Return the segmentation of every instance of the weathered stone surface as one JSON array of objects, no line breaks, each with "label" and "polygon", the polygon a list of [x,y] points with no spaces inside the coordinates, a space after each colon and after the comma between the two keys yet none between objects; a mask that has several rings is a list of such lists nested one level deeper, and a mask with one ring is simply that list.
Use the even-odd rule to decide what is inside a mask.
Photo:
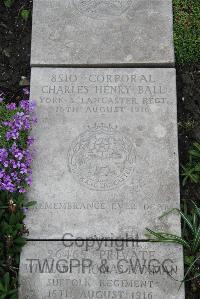
[{"label": "weathered stone surface", "polygon": [[32,50],[31,61],[33,65],[70,65],[121,64],[174,64],[174,56],[172,32],[172,5],[171,0],[128,0],[118,1],[112,0],[108,1],[90,0],[85,1],[77,0],[34,0],[33,28],[32,35]]},{"label": "weathered stone surface", "polygon": [[20,270],[20,282],[19,299],[43,299],[52,298],[59,299],[63,298],[74,299],[134,299],[184,299],[184,290],[183,286],[179,291],[180,282],[183,277],[183,260],[181,247],[172,245],[141,243],[109,242],[103,241],[86,243],[80,241],[76,243],[65,242],[65,247],[62,242],[43,241],[39,242],[29,242],[22,251]]},{"label": "weathered stone surface", "polygon": [[175,207],[179,207],[179,193],[177,139],[175,73],[174,69],[118,69],[40,68],[32,68],[31,97],[37,101],[37,109],[38,123],[34,131],[36,142],[36,154],[33,165],[33,185],[29,194],[29,198],[38,202],[37,206],[28,212],[26,221],[30,231],[30,238],[41,239],[61,238],[65,233],[70,237],[76,237],[87,238],[92,236],[122,238],[129,237],[144,238],[145,227],[164,229],[165,231],[180,232],[180,222],[177,216],[171,215],[161,220],[157,219],[163,212]]}]

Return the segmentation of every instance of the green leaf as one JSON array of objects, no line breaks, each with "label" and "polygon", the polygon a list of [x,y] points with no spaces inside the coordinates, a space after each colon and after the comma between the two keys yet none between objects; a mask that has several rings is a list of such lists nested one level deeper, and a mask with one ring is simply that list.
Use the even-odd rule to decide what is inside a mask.
[{"label": "green leaf", "polygon": [[[186,280],[186,278],[190,272],[191,272],[194,267],[194,266],[199,259],[200,261],[200,257],[197,257],[190,265],[185,274],[184,278],[182,282],[190,281],[191,280],[196,279],[196,277],[194,277],[190,279]],[[198,275],[200,276],[200,272]]]},{"label": "green leaf", "polygon": [[193,145],[194,149],[190,150],[189,153],[191,155],[197,158],[200,158],[200,144],[198,143],[194,143]]},{"label": "green leaf", "polygon": [[8,272],[7,273],[6,272],[3,278],[3,279],[5,283],[5,288],[7,291],[9,286],[10,280],[10,276]]},{"label": "green leaf", "polygon": [[196,231],[197,227],[197,218],[198,220],[197,214],[195,210],[193,210],[192,213],[192,220],[195,231]]},{"label": "green leaf", "polygon": [[23,228],[23,224],[17,223],[15,226],[16,230],[21,230]]},{"label": "green leaf", "polygon": [[[17,294],[15,293],[19,290],[15,289],[13,290],[11,290],[7,292],[7,295]],[[11,297],[10,296],[10,298],[11,298]]]},{"label": "green leaf", "polygon": [[200,172],[200,163],[197,163],[194,168],[194,169],[196,172]]},{"label": "green leaf", "polygon": [[22,245],[22,246],[26,244],[26,239],[24,238],[18,238],[14,240],[14,242],[15,244]]},{"label": "green leaf", "polygon": [[4,1],[4,5],[8,8],[10,8],[14,2],[14,0],[2,0]]},{"label": "green leaf", "polygon": [[180,210],[176,208],[174,208],[168,211],[163,213],[159,218],[159,219],[163,219],[161,218],[165,217],[170,214],[174,212],[175,211],[180,212]]},{"label": "green leaf", "polygon": [[26,9],[22,9],[24,10],[21,10],[21,14],[20,14],[23,20],[27,21],[29,17],[30,13],[30,11]]},{"label": "green leaf", "polygon": [[195,207],[195,210],[199,217],[200,217],[200,208],[198,208],[198,207],[195,203],[195,202],[191,200],[191,201]]},{"label": "green leaf", "polygon": [[5,289],[2,283],[0,281],[0,291],[4,292],[5,290]]},{"label": "green leaf", "polygon": [[159,232],[155,232],[147,228],[145,229],[151,234],[149,235],[153,235],[156,240],[154,239],[150,239],[151,242],[154,241],[165,243],[172,243],[179,244],[190,250],[191,250],[190,244],[187,241],[180,237],[176,235],[167,233]]},{"label": "green leaf", "polygon": [[11,225],[14,225],[16,222],[16,218],[15,214],[11,214],[9,221],[10,226]]},{"label": "green leaf", "polygon": [[200,158],[200,152],[199,154],[196,150],[192,150],[188,152],[190,153],[189,154],[195,157],[196,157]]},{"label": "green leaf", "polygon": [[195,252],[199,250],[200,248],[200,226],[199,226],[196,232],[192,247],[192,251]]},{"label": "green leaf", "polygon": [[18,298],[17,294],[16,294],[18,290],[15,290],[16,293],[11,296],[10,299],[18,299]]},{"label": "green leaf", "polygon": [[193,262],[195,258],[193,257],[195,256],[185,256],[184,259],[184,263],[187,265],[191,265]]},{"label": "green leaf", "polygon": [[37,204],[37,201],[29,201],[31,202],[27,202],[25,205],[25,207],[29,207],[33,206]]},{"label": "green leaf", "polygon": [[195,228],[190,220],[188,216],[187,216],[181,211],[179,211],[180,214],[185,223],[186,223],[193,233],[195,233]]},{"label": "green leaf", "polygon": [[2,217],[5,211],[4,210],[0,210],[0,219]]}]

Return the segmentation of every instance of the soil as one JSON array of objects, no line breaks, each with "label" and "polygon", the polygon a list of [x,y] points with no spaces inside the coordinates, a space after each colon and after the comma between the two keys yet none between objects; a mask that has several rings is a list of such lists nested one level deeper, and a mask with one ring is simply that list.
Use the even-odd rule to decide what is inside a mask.
[{"label": "soil", "polygon": [[[183,67],[179,66],[176,67],[177,71],[177,90],[178,112],[178,129],[180,170],[181,174],[181,165],[185,165],[188,160],[188,151],[191,147],[194,142],[200,143],[200,88],[199,90],[200,82],[200,65],[188,65]],[[182,202],[187,201],[188,204],[190,204],[190,199],[194,200],[200,207],[200,184],[196,184],[188,183],[184,186],[182,184],[182,178],[180,175],[180,186],[181,200]],[[186,295],[186,299],[200,299],[200,280],[198,279],[193,282],[189,282],[185,284]]]},{"label": "soil", "polygon": [[30,58],[31,36],[31,14],[27,21],[23,20],[20,14],[22,9],[32,10],[32,1],[28,0],[15,0],[10,8],[6,8],[3,3],[3,0],[1,0],[0,3],[0,90],[5,92],[12,96],[12,93],[18,92],[20,88],[19,84],[21,80],[21,77],[30,77]]},{"label": "soil", "polygon": [[[0,92],[2,91],[6,93],[12,101],[22,88],[20,85],[28,85],[30,74],[30,57],[31,35],[31,16],[26,22],[21,18],[20,13],[21,9],[32,9],[32,0],[15,0],[11,8],[6,8],[2,2],[0,4]],[[188,65],[186,66],[176,66],[177,72],[177,86],[179,137],[179,148],[180,164],[185,164],[188,158],[188,150],[195,141],[200,142],[200,65]],[[181,183],[181,201],[192,199],[199,203],[200,207],[200,186],[196,184],[187,184],[184,188]],[[187,299],[195,299],[199,298],[200,288],[200,281],[199,286],[196,283],[196,292],[193,291],[190,283],[186,286]],[[21,81],[22,77],[26,77],[27,79]]]},{"label": "soil", "polygon": [[[191,147],[194,142],[200,142],[200,83],[200,64],[198,65],[190,65],[182,67],[177,66],[177,87],[178,109],[178,116],[179,150],[179,154],[180,164],[183,165],[187,163],[188,157],[188,151]],[[181,186],[181,200],[193,199],[200,205],[200,184],[186,184],[186,186]],[[182,181],[181,177],[179,181]],[[189,125],[186,126],[187,122]]]}]

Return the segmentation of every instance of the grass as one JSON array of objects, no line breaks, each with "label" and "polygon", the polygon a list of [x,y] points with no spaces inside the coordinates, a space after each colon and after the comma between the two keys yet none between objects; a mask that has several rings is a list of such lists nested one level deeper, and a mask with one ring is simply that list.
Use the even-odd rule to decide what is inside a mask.
[{"label": "grass", "polygon": [[176,59],[177,64],[185,64],[198,63],[200,60],[200,0],[173,0],[174,22],[174,39]]},{"label": "grass", "polygon": [[183,185],[184,185],[189,181],[190,183],[194,183],[199,184],[200,182],[200,143],[195,142],[192,147],[190,151],[189,149],[188,155],[189,153],[189,159],[186,165],[182,165],[183,172],[180,174],[184,177],[183,180]]},{"label": "grass", "polygon": [[182,230],[182,236],[174,235],[176,234],[171,234],[166,232],[162,232],[154,231],[148,228],[147,229],[147,235],[150,239],[151,242],[156,242],[176,244],[182,245],[184,249],[185,276],[181,282],[181,286],[183,282],[191,281],[195,282],[193,286],[195,289],[195,284],[199,285],[200,279],[200,273],[199,269],[200,255],[199,256],[200,248],[200,209],[192,200],[192,207],[185,203],[182,210],[178,209],[173,209],[166,213],[161,216],[160,218],[167,216],[169,213],[176,212],[181,215],[183,225]]}]

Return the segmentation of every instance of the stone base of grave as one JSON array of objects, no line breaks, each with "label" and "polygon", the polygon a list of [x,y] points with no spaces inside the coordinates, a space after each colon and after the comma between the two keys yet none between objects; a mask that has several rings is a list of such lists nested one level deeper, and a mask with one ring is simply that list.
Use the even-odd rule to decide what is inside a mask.
[{"label": "stone base of grave", "polygon": [[183,275],[183,264],[182,247],[171,245],[144,243],[134,243],[123,241],[78,241],[41,241],[29,242],[22,252],[20,270],[20,292],[19,299],[45,299],[50,298],[59,299],[63,298],[74,299],[168,299],[184,299],[184,288],[179,289]]},{"label": "stone base of grave", "polygon": [[[85,1],[75,0],[35,0],[33,17],[31,98],[37,102],[37,111],[38,123],[34,130],[37,151],[33,164],[33,185],[28,195],[29,199],[37,201],[37,205],[27,213],[26,224],[30,231],[30,240],[23,250],[21,257],[19,299],[185,299],[184,287],[179,288],[184,275],[183,262],[183,251],[181,246],[144,242],[146,228],[180,234],[181,228],[180,219],[176,214],[159,219],[162,214],[171,209],[180,207],[179,196],[177,130],[177,112],[175,75],[174,64],[174,55],[172,29],[172,0]],[[122,239],[117,241],[105,241],[105,238]],[[62,242],[63,235],[71,240]],[[133,243],[129,238],[141,240]],[[73,241],[82,237],[85,241]],[[97,240],[86,241],[92,237]]]}]

